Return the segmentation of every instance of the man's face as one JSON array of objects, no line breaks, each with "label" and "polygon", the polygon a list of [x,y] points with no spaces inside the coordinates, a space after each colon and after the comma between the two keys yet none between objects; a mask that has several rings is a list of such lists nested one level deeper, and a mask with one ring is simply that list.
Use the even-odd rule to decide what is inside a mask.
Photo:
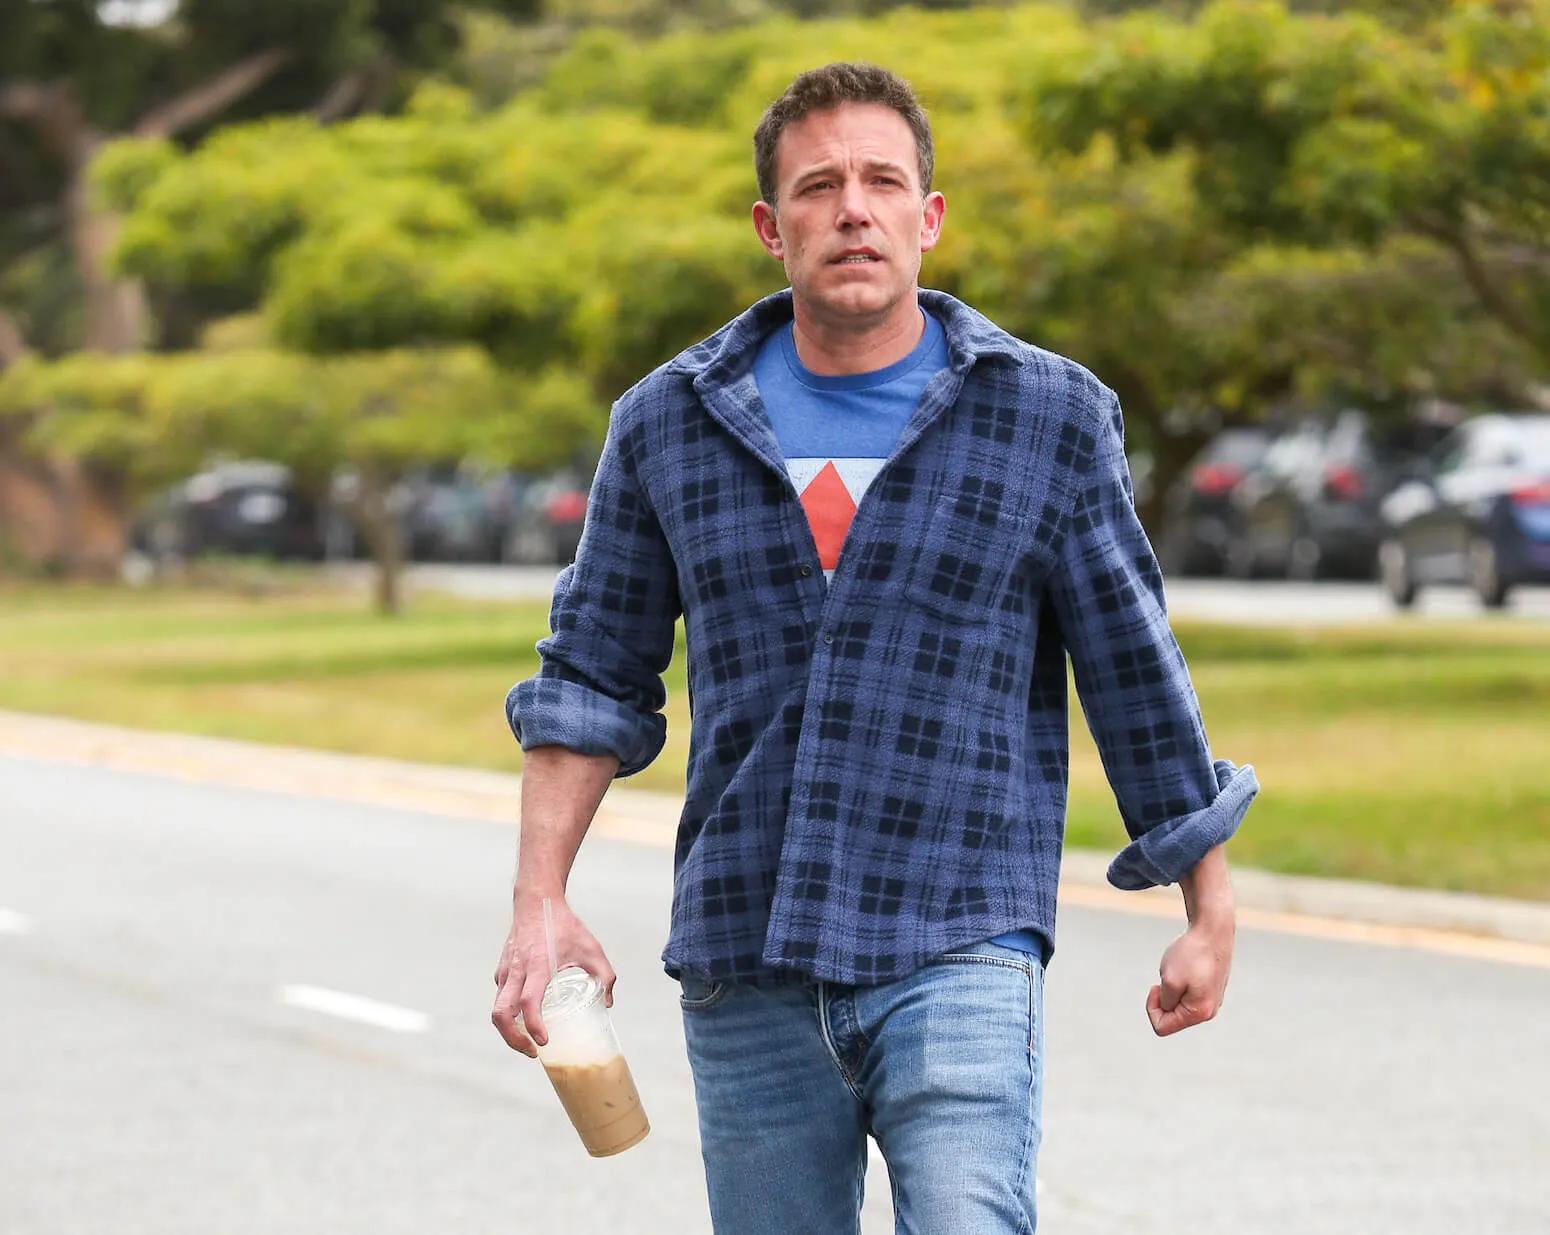
[{"label": "man's face", "polygon": [[765,248],[783,264],[797,300],[817,318],[831,325],[862,325],[882,319],[917,288],[922,253],[936,246],[946,205],[940,192],[923,197],[915,140],[906,120],[890,107],[878,104],[843,104],[830,110],[810,114],[783,129],[776,150],[777,201],[754,206],[754,223]]}]

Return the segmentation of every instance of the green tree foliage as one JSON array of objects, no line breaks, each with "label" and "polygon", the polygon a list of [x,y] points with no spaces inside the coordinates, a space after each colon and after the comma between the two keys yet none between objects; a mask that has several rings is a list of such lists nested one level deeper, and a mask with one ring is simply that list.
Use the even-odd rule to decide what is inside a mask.
[{"label": "green tree foliage", "polygon": [[1550,6],[1543,0],[1457,3],[1415,33],[1404,33],[1365,15],[1299,17],[1272,3],[1219,3],[1188,23],[1148,12],[1097,32],[1085,53],[1068,60],[1035,99],[1036,125],[1055,143],[1071,151],[1105,139],[1130,158],[1179,151],[1189,158],[1198,199],[1213,223],[1245,238],[1321,246],[1354,245],[1370,251],[1406,235],[1449,255],[1482,310],[1543,363],[1550,360]]},{"label": "green tree foliage", "polygon": [[[1372,16],[1292,17],[1275,8],[1210,9],[1193,23],[1152,14],[1092,24],[1068,8],[1035,5],[804,23],[787,18],[718,32],[684,31],[645,43],[625,30],[594,29],[578,36],[530,89],[490,109],[449,84],[424,82],[400,113],[327,126],[296,116],[220,129],[191,153],[158,140],[119,144],[97,164],[102,199],[124,214],[116,268],[156,291],[191,290],[226,312],[253,312],[276,364],[377,363],[371,358],[477,347],[522,391],[562,393],[510,404],[509,422],[601,425],[601,409],[648,370],[784,281],[751,235],[751,132],[762,110],[799,70],[845,56],[890,64],[915,81],[936,125],[938,182],[950,201],[944,242],[926,259],[923,281],[966,297],[1022,337],[1073,354],[1121,392],[1134,442],[1157,455],[1159,490],[1222,414],[1250,415],[1287,393],[1395,404],[1425,393],[1471,398],[1522,387],[1539,370],[1519,331],[1486,304],[1454,251],[1398,208],[1439,177],[1474,194],[1451,215],[1476,240],[1486,235],[1486,202],[1513,202],[1511,245],[1491,214],[1492,278],[1527,244],[1537,191],[1497,169],[1486,187],[1455,174],[1434,142],[1425,160],[1411,150],[1440,57],[1469,116],[1531,89],[1527,77],[1476,79],[1485,34],[1441,36],[1464,19],[1451,12],[1434,27],[1385,26]],[[1534,108],[1516,103],[1497,117],[1496,145],[1531,179]],[[306,435],[263,431],[266,453],[292,459]],[[256,394],[242,417],[288,424]],[[1320,120],[1338,106],[1361,122],[1352,131]],[[487,447],[514,462],[526,446]],[[421,454],[440,453],[446,439],[428,436]],[[1427,219],[1449,199],[1432,193]]]},{"label": "green tree foliage", "polygon": [[[113,286],[99,266],[111,242],[111,221],[100,216],[81,179],[105,140],[119,133],[196,142],[214,122],[298,111],[327,119],[391,105],[423,71],[450,58],[460,43],[455,15],[470,7],[433,0],[279,0],[257,5],[240,0],[179,0],[168,19],[149,26],[104,20],[105,7],[94,0],[17,0],[0,8],[0,270],[42,246],[63,246],[73,257],[84,310],[75,329],[51,311],[43,284],[24,269],[0,284],[10,297],[21,334],[55,350],[67,344],[117,351],[148,341],[149,327],[132,291]],[[485,7],[524,17],[533,11],[529,0],[487,0]]]},{"label": "green tree foliage", "polygon": [[[78,347],[113,353],[145,346],[188,346],[208,318],[231,307],[170,286],[148,303],[141,286],[110,271],[107,260],[116,242],[117,218],[89,188],[89,172],[104,144],[120,133],[195,145],[215,124],[276,113],[307,113],[321,121],[393,107],[427,70],[446,61],[460,44],[458,16],[476,6],[516,16],[531,15],[533,0],[270,0],[201,0],[105,4],[95,0],[10,0],[0,7],[0,370],[34,348],[52,356]],[[63,534],[57,555],[72,565],[104,564],[119,551],[112,491],[123,488],[111,476],[94,491],[77,491],[76,477],[59,475],[46,487],[106,516],[95,523],[111,534],[91,546]],[[0,439],[0,514],[5,510],[4,487],[39,462],[15,455],[13,442]]]}]

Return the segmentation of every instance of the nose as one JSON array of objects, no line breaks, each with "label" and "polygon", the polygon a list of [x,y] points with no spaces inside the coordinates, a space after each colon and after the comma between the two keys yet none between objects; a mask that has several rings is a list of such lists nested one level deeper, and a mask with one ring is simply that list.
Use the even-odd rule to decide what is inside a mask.
[{"label": "nose", "polygon": [[837,222],[840,227],[864,227],[870,223],[870,208],[865,188],[860,178],[847,178],[842,188]]}]

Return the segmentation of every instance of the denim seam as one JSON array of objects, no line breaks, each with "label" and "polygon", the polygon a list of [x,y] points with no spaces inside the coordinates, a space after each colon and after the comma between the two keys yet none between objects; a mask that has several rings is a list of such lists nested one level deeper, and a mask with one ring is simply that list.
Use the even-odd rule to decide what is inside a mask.
[{"label": "denim seam", "polygon": [[1037,1028],[1034,1017],[1034,975],[1029,968],[1029,1070],[1027,1111],[1023,1129],[1023,1145],[1014,1195],[1018,1198],[1020,1213],[1017,1235],[1032,1235],[1034,1228],[1027,1224],[1026,1208],[1021,1205],[1027,1173],[1033,1122],[1033,1105],[1040,1065],[1035,1053]]},{"label": "denim seam", "polygon": [[865,1179],[867,1171],[869,1155],[866,1148],[866,1138],[864,1133],[863,1140],[863,1150],[859,1158],[855,1183],[856,1194],[856,1202],[855,1209],[857,1220],[853,1231],[854,1235],[861,1235],[861,1212],[864,1205],[865,1193]]},{"label": "denim seam", "polygon": [[692,1012],[707,1010],[721,1002],[729,990],[730,984],[724,982],[712,983],[711,993],[696,1000],[689,1000],[680,995],[680,1006],[683,1010]]},{"label": "denim seam", "polygon": [[832,984],[821,982],[818,987],[817,996],[817,1005],[820,1033],[826,1051],[847,1087],[858,1102],[864,1102],[863,1096],[857,1085],[856,1079],[845,1065],[834,1041],[829,1019],[829,1003],[828,990]]},{"label": "denim seam", "polygon": [[1036,1068],[1039,1062],[1036,1057],[1037,1027],[1035,1021],[1035,978],[1030,968],[1028,991],[1029,1039],[1029,1056],[1031,1064]]},{"label": "denim seam", "polygon": [[1008,958],[972,953],[947,953],[937,958],[938,962],[973,963],[997,966],[1017,970],[1030,977],[1032,969],[1030,963],[1014,961]]}]

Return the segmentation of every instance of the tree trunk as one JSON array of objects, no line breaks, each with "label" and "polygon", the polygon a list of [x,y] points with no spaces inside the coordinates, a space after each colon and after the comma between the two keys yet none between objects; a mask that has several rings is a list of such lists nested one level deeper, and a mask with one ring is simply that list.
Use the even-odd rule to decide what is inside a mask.
[{"label": "tree trunk", "polygon": [[389,505],[391,481],[374,467],[363,467],[360,472],[359,491],[349,508],[375,567],[375,603],[379,612],[387,616],[396,616],[401,610],[401,581],[403,565],[403,547],[397,521]]},{"label": "tree trunk", "polygon": [[100,135],[86,131],[82,137],[66,199],[67,224],[83,289],[85,322],[83,349],[117,354],[138,349],[147,342],[147,312],[144,291],[138,282],[115,277],[110,270],[110,256],[120,228],[117,218],[94,204],[89,185],[89,165],[102,143]]},{"label": "tree trunk", "polygon": [[1138,510],[1143,523],[1154,543],[1161,550],[1165,526],[1167,494],[1192,460],[1211,438],[1211,430],[1196,424],[1176,432],[1159,431],[1153,438],[1153,465],[1147,499]]},{"label": "tree trunk", "polygon": [[[109,265],[119,226],[117,218],[94,201],[89,178],[90,164],[108,136],[92,128],[68,79],[45,81],[18,80],[0,84],[0,115],[32,124],[55,157],[71,169],[63,203],[66,227],[84,295],[84,350],[120,353],[142,347],[147,342],[149,315],[144,290],[138,282],[115,277]],[[70,573],[116,571],[127,546],[129,512],[123,477],[95,470],[75,460],[54,461],[54,491],[57,498],[56,557]],[[265,81],[291,57],[288,49],[274,48],[251,55],[143,116],[133,132],[140,137],[166,137],[218,113]]]},{"label": "tree trunk", "polygon": [[10,311],[0,305],[0,371],[19,361],[29,350],[26,341],[14,316]]}]

